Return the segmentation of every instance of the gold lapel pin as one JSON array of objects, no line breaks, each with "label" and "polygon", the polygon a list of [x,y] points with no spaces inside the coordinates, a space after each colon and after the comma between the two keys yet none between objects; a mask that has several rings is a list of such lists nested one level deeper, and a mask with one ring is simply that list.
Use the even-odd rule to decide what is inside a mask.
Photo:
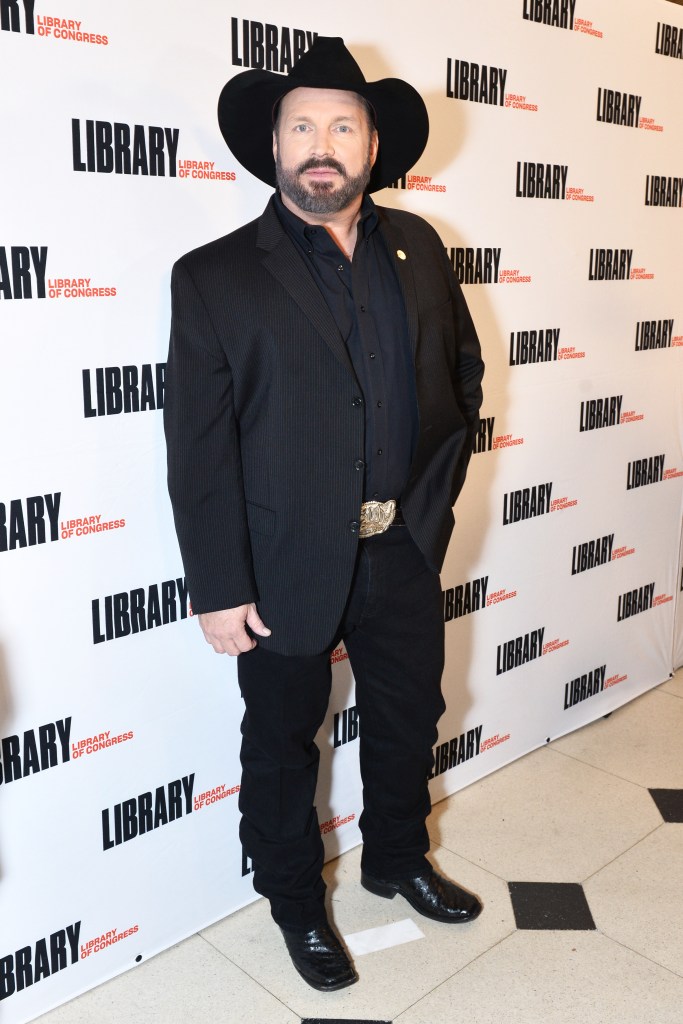
[{"label": "gold lapel pin", "polygon": [[406,253],[402,250],[398,249],[396,253],[399,259],[404,260],[408,259],[407,258]]}]

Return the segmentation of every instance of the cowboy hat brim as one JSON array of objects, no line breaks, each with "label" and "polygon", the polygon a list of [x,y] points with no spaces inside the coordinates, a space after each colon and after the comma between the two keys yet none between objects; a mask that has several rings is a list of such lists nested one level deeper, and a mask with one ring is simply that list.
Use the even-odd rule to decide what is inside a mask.
[{"label": "cowboy hat brim", "polygon": [[270,186],[276,187],[275,166],[272,149],[273,110],[283,96],[299,87],[334,89],[355,92],[369,102],[374,113],[379,139],[379,152],[371,173],[368,192],[376,192],[402,177],[418,160],[425,148],[429,129],[428,114],[423,100],[414,88],[400,79],[390,78],[368,83],[341,39],[318,37],[311,48],[297,63],[288,76],[257,69],[250,69],[235,76],[223,87],[218,104],[218,120],[223,137],[236,159],[250,172]]}]

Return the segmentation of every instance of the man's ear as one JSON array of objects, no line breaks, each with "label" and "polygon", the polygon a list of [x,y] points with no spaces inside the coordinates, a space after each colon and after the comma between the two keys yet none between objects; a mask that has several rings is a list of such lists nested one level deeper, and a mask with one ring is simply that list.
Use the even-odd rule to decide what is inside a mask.
[{"label": "man's ear", "polygon": [[273,142],[272,146],[274,159],[277,160],[277,134],[275,129],[273,129]]},{"label": "man's ear", "polygon": [[371,167],[374,165],[377,158],[379,146],[379,139],[377,130],[375,129],[373,132],[370,144],[370,150],[369,154]]}]

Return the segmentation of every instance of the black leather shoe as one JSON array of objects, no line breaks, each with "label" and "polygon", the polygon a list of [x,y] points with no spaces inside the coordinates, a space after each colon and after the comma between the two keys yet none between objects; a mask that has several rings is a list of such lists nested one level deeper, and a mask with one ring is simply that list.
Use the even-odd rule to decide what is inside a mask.
[{"label": "black leather shoe", "polygon": [[376,895],[391,899],[398,893],[404,897],[417,912],[430,919],[442,922],[462,923],[474,920],[481,912],[482,906],[477,898],[432,870],[412,878],[398,881],[379,880],[362,873],[361,882],[364,888]]},{"label": "black leather shoe", "polygon": [[282,933],[294,966],[303,979],[311,986],[320,991],[335,991],[349,986],[357,981],[358,977],[349,959],[338,938],[329,925],[325,923],[306,932],[291,931],[281,927]]}]

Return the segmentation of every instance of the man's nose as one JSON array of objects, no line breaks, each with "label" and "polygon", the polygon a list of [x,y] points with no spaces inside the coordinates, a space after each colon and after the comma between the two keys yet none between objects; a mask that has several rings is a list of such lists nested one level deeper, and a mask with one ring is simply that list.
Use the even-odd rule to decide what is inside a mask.
[{"label": "man's nose", "polygon": [[334,139],[332,133],[328,131],[317,132],[313,142],[312,154],[316,156],[334,156]]}]

